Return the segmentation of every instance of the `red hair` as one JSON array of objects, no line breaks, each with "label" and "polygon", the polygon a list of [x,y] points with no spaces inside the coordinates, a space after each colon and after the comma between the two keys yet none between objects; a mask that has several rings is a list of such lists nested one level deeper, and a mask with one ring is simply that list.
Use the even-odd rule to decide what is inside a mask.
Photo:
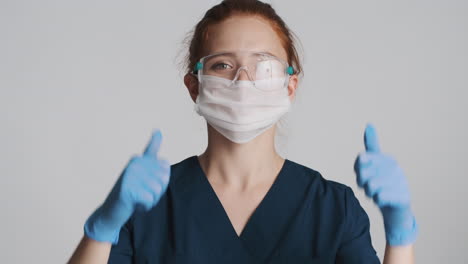
[{"label": "red hair", "polygon": [[186,67],[187,72],[192,71],[197,61],[202,57],[203,51],[203,44],[206,39],[209,26],[219,23],[231,16],[236,14],[259,16],[269,21],[273,29],[278,35],[281,41],[282,46],[286,52],[289,65],[293,67],[295,74],[302,74],[302,67],[296,47],[296,38],[293,32],[289,29],[285,23],[277,14],[271,5],[257,0],[224,0],[219,4],[214,6],[206,12],[203,18],[198,22],[193,31],[189,46],[189,52],[186,58]]}]

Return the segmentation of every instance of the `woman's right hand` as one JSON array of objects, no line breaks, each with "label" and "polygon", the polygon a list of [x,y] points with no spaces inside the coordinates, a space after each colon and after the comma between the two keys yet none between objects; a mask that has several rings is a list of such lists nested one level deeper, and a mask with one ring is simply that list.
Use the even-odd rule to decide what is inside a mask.
[{"label": "woman's right hand", "polygon": [[152,137],[142,156],[136,156],[132,157],[103,204],[95,210],[93,214],[89,217],[84,226],[84,231],[86,236],[97,241],[117,244],[121,227],[123,226],[137,208],[141,208],[144,210],[149,210],[156,205],[166,190],[169,182],[170,174],[170,165],[167,161],[159,159],[157,155],[160,147],[162,136],[160,130],[153,131]]}]

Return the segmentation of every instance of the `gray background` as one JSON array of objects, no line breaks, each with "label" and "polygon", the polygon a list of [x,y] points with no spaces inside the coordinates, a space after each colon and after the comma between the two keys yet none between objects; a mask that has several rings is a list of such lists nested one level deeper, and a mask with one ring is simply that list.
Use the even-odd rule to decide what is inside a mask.
[{"label": "gray background", "polygon": [[[140,154],[155,127],[163,131],[162,156],[174,163],[203,151],[207,142],[204,119],[193,112],[193,104],[184,86],[178,61],[185,50],[182,40],[208,8],[219,1],[2,1],[0,5],[0,122],[1,217],[0,256],[2,263],[62,263],[66,261],[81,238],[84,221],[106,196],[132,154]],[[287,134],[280,151],[288,158],[317,170],[325,177],[351,186],[370,217],[372,241],[381,259],[384,253],[385,241],[382,219],[378,209],[356,184],[352,166],[357,153],[364,150],[363,133],[366,122],[373,121],[379,134],[382,150],[395,156],[407,175],[412,193],[414,210],[420,225],[420,235],[416,244],[417,263],[463,263],[468,249],[468,219],[466,191],[468,163],[467,117],[468,59],[468,1],[319,1],[272,1],[275,8],[302,41],[305,73],[294,107],[286,122]]]}]

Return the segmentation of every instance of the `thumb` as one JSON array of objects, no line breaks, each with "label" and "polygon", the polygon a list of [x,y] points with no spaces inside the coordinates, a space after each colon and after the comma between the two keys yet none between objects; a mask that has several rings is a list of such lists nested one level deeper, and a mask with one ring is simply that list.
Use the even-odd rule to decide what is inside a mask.
[{"label": "thumb", "polygon": [[157,155],[160,148],[162,137],[161,131],[158,129],[154,131],[153,132],[151,139],[146,148],[144,152],[144,156],[152,157],[157,158]]},{"label": "thumb", "polygon": [[364,135],[364,139],[365,147],[366,151],[370,152],[374,152],[376,153],[380,152],[380,148],[379,144],[376,130],[374,126],[370,123],[368,123],[366,127]]}]

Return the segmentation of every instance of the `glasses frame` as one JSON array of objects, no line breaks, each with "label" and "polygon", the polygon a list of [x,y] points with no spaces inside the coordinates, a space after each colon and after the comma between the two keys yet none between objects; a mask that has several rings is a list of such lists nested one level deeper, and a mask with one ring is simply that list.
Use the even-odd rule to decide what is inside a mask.
[{"label": "glasses frame", "polygon": [[[257,54],[263,56],[272,58],[279,61],[280,62],[285,66],[285,72],[286,76],[288,76],[285,81],[289,81],[289,77],[295,73],[294,68],[288,64],[288,62],[278,57],[266,52],[241,51],[237,52],[219,52],[207,55],[199,59],[195,65],[194,68],[191,73],[197,76],[198,81],[201,82],[201,74],[202,76],[200,69],[202,69],[204,64],[204,61],[208,58],[219,55],[225,54],[246,53]],[[245,66],[240,66],[243,67]]]}]

